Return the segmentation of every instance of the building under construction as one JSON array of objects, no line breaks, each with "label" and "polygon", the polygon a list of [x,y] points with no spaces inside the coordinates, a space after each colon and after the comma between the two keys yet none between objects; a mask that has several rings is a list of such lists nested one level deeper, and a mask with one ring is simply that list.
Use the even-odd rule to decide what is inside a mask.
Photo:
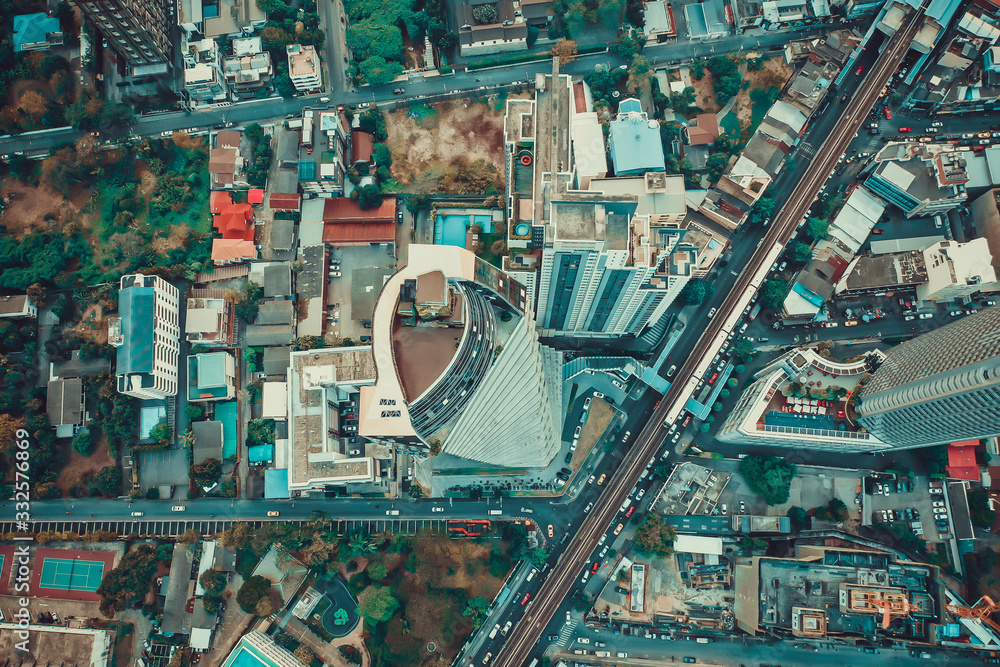
[{"label": "building under construction", "polygon": [[957,623],[945,609],[957,596],[940,580],[938,567],[901,560],[893,553],[840,542],[839,546],[821,545],[797,545],[794,558],[753,557],[737,564],[735,576],[736,600],[734,607],[739,627],[750,634],[764,633],[784,637],[823,639],[831,637],[866,639],[872,641],[886,639],[932,644],[939,643]]}]

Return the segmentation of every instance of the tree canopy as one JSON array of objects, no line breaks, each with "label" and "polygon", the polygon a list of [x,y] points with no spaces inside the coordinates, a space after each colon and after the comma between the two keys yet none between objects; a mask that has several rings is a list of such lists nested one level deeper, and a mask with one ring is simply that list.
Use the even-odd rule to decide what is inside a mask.
[{"label": "tree canopy", "polygon": [[782,306],[788,294],[790,287],[789,281],[783,278],[773,278],[768,280],[762,285],[761,292],[760,302],[763,306],[773,310],[779,310]]},{"label": "tree canopy", "polygon": [[750,455],[740,462],[740,472],[752,490],[764,499],[768,505],[777,505],[787,502],[789,495],[789,488],[791,480],[797,473],[796,467],[783,458],[770,456],[762,456]]},{"label": "tree canopy", "polygon": [[399,606],[399,602],[393,594],[392,589],[379,585],[370,585],[358,597],[358,610],[361,615],[370,620],[375,622],[389,620]]},{"label": "tree canopy", "polygon": [[96,592],[101,597],[100,610],[103,615],[110,618],[119,612],[140,602],[149,590],[151,580],[156,569],[157,552],[151,544],[143,543],[124,555],[118,566],[105,574]]},{"label": "tree canopy", "polygon": [[199,486],[205,487],[209,487],[218,482],[221,477],[222,469],[221,460],[210,457],[200,463],[191,465],[189,469],[190,480]]},{"label": "tree canopy", "polygon": [[648,556],[665,557],[673,553],[672,545],[676,538],[676,533],[673,527],[665,522],[660,515],[654,512],[650,512],[635,530],[634,535],[635,545],[638,551]]},{"label": "tree canopy", "polygon": [[237,593],[237,601],[244,613],[251,614],[256,614],[256,608],[261,599],[266,598],[270,590],[272,582],[268,579],[258,575],[253,575],[244,581]]},{"label": "tree canopy", "polygon": [[714,293],[714,288],[710,284],[699,278],[694,278],[687,282],[680,292],[680,296],[686,304],[691,305],[701,304],[703,301]]}]

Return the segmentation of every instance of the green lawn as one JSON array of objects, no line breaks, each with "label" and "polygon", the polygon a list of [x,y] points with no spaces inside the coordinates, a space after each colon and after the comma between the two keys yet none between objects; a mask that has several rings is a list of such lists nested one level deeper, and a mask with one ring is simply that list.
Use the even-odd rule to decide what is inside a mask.
[{"label": "green lawn", "polygon": [[752,103],[751,135],[756,130],[771,107],[776,99],[780,96],[780,88],[776,87],[771,87],[764,89],[754,89],[750,91],[750,95]]},{"label": "green lawn", "polygon": [[497,255],[492,253],[491,248],[494,242],[505,239],[504,234],[494,233],[480,233],[479,238],[483,245],[483,251],[480,257],[498,268],[502,268],[502,259],[506,254]]}]

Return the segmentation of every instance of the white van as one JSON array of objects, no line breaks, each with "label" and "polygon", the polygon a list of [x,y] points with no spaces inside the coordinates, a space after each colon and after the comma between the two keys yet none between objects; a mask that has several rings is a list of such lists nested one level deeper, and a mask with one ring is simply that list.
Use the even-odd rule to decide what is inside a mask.
[{"label": "white van", "polygon": [[490,635],[488,635],[490,639],[494,639],[500,629],[500,625],[496,624],[489,634]]},{"label": "white van", "polygon": [[494,516],[502,514],[502,510],[491,509],[488,512],[489,515],[494,515]]}]

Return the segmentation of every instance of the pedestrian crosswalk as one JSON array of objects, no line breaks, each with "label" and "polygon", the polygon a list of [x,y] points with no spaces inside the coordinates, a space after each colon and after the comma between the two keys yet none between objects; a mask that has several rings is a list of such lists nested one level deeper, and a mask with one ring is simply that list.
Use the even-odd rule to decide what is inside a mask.
[{"label": "pedestrian crosswalk", "polygon": [[556,644],[561,647],[566,644],[572,635],[575,628],[575,620],[570,624],[564,624],[559,634],[559,638]]}]

